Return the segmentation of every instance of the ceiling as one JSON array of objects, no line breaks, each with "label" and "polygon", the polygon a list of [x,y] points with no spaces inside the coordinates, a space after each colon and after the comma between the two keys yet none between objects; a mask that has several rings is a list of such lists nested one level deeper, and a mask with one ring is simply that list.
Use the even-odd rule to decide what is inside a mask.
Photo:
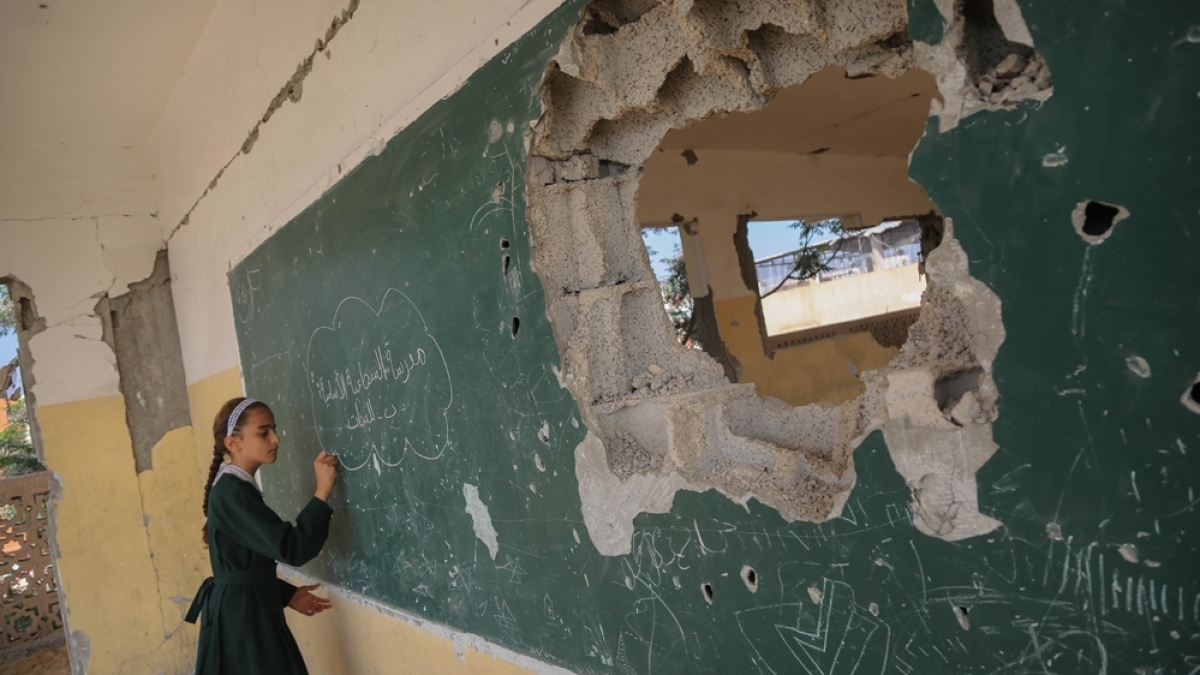
[{"label": "ceiling", "polygon": [[215,6],[216,0],[4,0],[0,5],[0,145],[138,145],[147,143]]},{"label": "ceiling", "polygon": [[698,122],[687,128],[669,131],[659,147],[678,150],[701,149],[800,153],[825,152],[844,155],[888,155],[907,157],[923,133],[933,97],[937,95],[936,82],[932,74],[913,68],[897,79],[878,76],[848,79],[843,68],[831,66],[815,74],[803,83],[780,91],[767,107],[758,112],[717,115]]}]

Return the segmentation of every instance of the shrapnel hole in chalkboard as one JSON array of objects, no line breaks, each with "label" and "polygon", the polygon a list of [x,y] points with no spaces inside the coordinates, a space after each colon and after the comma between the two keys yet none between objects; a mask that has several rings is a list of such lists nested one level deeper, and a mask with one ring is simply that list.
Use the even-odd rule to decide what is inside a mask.
[{"label": "shrapnel hole in chalkboard", "polygon": [[510,246],[510,241],[504,238],[500,238],[500,244],[499,244],[501,249],[508,249]]},{"label": "shrapnel hole in chalkboard", "polygon": [[1084,216],[1084,223],[1082,227],[1083,232],[1092,236],[1101,236],[1110,230],[1114,224],[1114,220],[1119,213],[1119,209],[1104,203],[1090,201],[1085,205]]},{"label": "shrapnel hole in chalkboard", "polygon": [[511,261],[511,256],[505,254],[502,259],[502,269],[503,275],[507,276],[510,267]]},{"label": "shrapnel hole in chalkboard", "polygon": [[517,337],[519,331],[520,325],[520,318],[515,316],[511,319],[511,334],[513,338]]},{"label": "shrapnel hole in chalkboard", "polygon": [[1192,401],[1200,405],[1200,382],[1196,382],[1191,386],[1189,395]]},{"label": "shrapnel hole in chalkboard", "polygon": [[701,585],[701,589],[704,597],[707,603],[711,605],[714,601],[713,590],[712,585],[706,582]]},{"label": "shrapnel hole in chalkboard", "polygon": [[970,625],[969,616],[969,610],[967,607],[959,605],[953,607],[956,617],[961,627],[965,630],[969,630]]},{"label": "shrapnel hole in chalkboard", "polygon": [[749,590],[753,593],[758,591],[758,581],[757,574],[753,567],[747,565],[742,568],[741,577]]},{"label": "shrapnel hole in chalkboard", "polygon": [[1078,234],[1089,244],[1096,244],[1102,242],[1112,234],[1116,225],[1121,222],[1129,216],[1129,211],[1122,206],[1091,200],[1077,203],[1071,215],[1072,224]]}]

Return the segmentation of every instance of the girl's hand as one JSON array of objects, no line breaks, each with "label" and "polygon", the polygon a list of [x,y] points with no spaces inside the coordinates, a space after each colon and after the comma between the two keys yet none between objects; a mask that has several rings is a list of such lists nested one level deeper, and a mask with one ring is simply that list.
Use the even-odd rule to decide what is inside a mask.
[{"label": "girl's hand", "polygon": [[323,501],[327,501],[336,482],[339,465],[339,461],[337,457],[322,450],[313,462],[317,485],[315,497]]},{"label": "girl's hand", "polygon": [[311,616],[331,608],[331,601],[314,595],[312,591],[318,588],[320,584],[298,587],[288,604],[288,607],[304,615]]}]

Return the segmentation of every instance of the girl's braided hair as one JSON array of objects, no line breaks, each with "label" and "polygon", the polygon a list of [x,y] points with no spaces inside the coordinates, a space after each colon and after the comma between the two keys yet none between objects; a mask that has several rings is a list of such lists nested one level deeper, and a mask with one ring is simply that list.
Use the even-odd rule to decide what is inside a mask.
[{"label": "girl's braided hair", "polygon": [[[205,524],[202,529],[202,539],[206,547],[209,543],[207,528],[207,510],[211,488],[228,452],[224,442],[226,435],[229,418],[234,410],[246,397],[236,397],[226,402],[219,410],[214,420],[213,428],[214,444],[214,453],[207,480],[204,489],[202,509],[205,516]],[[255,402],[248,406],[238,419],[234,428],[234,433],[240,430],[249,411],[257,409],[269,410],[268,406],[261,402]]]}]

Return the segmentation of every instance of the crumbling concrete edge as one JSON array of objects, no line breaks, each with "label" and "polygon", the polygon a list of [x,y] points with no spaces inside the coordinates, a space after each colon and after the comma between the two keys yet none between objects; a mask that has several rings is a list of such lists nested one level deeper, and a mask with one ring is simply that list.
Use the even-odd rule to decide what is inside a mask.
[{"label": "crumbling concrete edge", "polygon": [[931,115],[939,117],[939,132],[944,133],[953,129],[964,119],[978,112],[1013,109],[1026,101],[1046,101],[1054,92],[1048,65],[1036,51],[1032,36],[1024,20],[1016,0],[992,0],[995,22],[1005,38],[1011,43],[1028,47],[1034,54],[1027,60],[1018,59],[1012,72],[971,73],[962,53],[968,48],[967,22],[958,10],[961,3],[954,0],[933,0],[945,22],[943,39],[934,45],[914,40],[914,64],[936,77],[941,100],[933,99]]},{"label": "crumbling concrete edge", "polygon": [[[547,311],[563,360],[562,381],[576,400],[590,433],[574,452],[585,523],[601,554],[629,553],[635,515],[669,511],[675,491],[715,489],[742,506],[753,497],[789,520],[820,522],[838,515],[856,481],[851,452],[872,430],[883,429],[894,461],[912,491],[914,522],[922,532],[950,540],[986,533],[1000,524],[978,511],[975,471],[996,451],[990,427],[998,412],[990,365],[1003,338],[999,298],[968,273],[965,255],[948,226],[945,240],[927,264],[930,284],[916,332],[890,367],[862,374],[868,391],[847,405],[783,409],[754,395],[753,385],[730,385],[708,357],[697,359],[670,339],[646,255],[631,237],[636,231],[636,194],[644,161],[666,131],[715,113],[760,110],[780,88],[797,84],[827,65],[840,64],[851,74],[897,76],[916,66],[933,71],[947,101],[934,108],[944,130],[978,110],[1008,108],[1050,95],[1049,75],[1012,0],[996,0],[994,17],[956,18],[953,1],[938,2],[948,17],[948,36],[933,53],[903,38],[907,12],[903,2],[861,4],[848,0],[799,18],[792,4],[764,0],[731,13],[715,6],[694,13],[690,3],[663,3],[623,17],[613,5],[589,6],[548,67],[542,89],[543,117],[533,125],[526,179],[534,267],[547,291]],[[1015,58],[979,58],[980,46],[999,43]]]},{"label": "crumbling concrete edge", "polygon": [[575,675],[572,671],[541,661],[491,642],[477,635],[461,632],[336,585],[330,584],[309,575],[303,571],[280,563],[277,567],[280,575],[305,585],[320,583],[325,591],[342,599],[362,606],[374,612],[412,626],[432,635],[451,641],[458,659],[464,662],[466,649],[498,659],[541,675]]}]

